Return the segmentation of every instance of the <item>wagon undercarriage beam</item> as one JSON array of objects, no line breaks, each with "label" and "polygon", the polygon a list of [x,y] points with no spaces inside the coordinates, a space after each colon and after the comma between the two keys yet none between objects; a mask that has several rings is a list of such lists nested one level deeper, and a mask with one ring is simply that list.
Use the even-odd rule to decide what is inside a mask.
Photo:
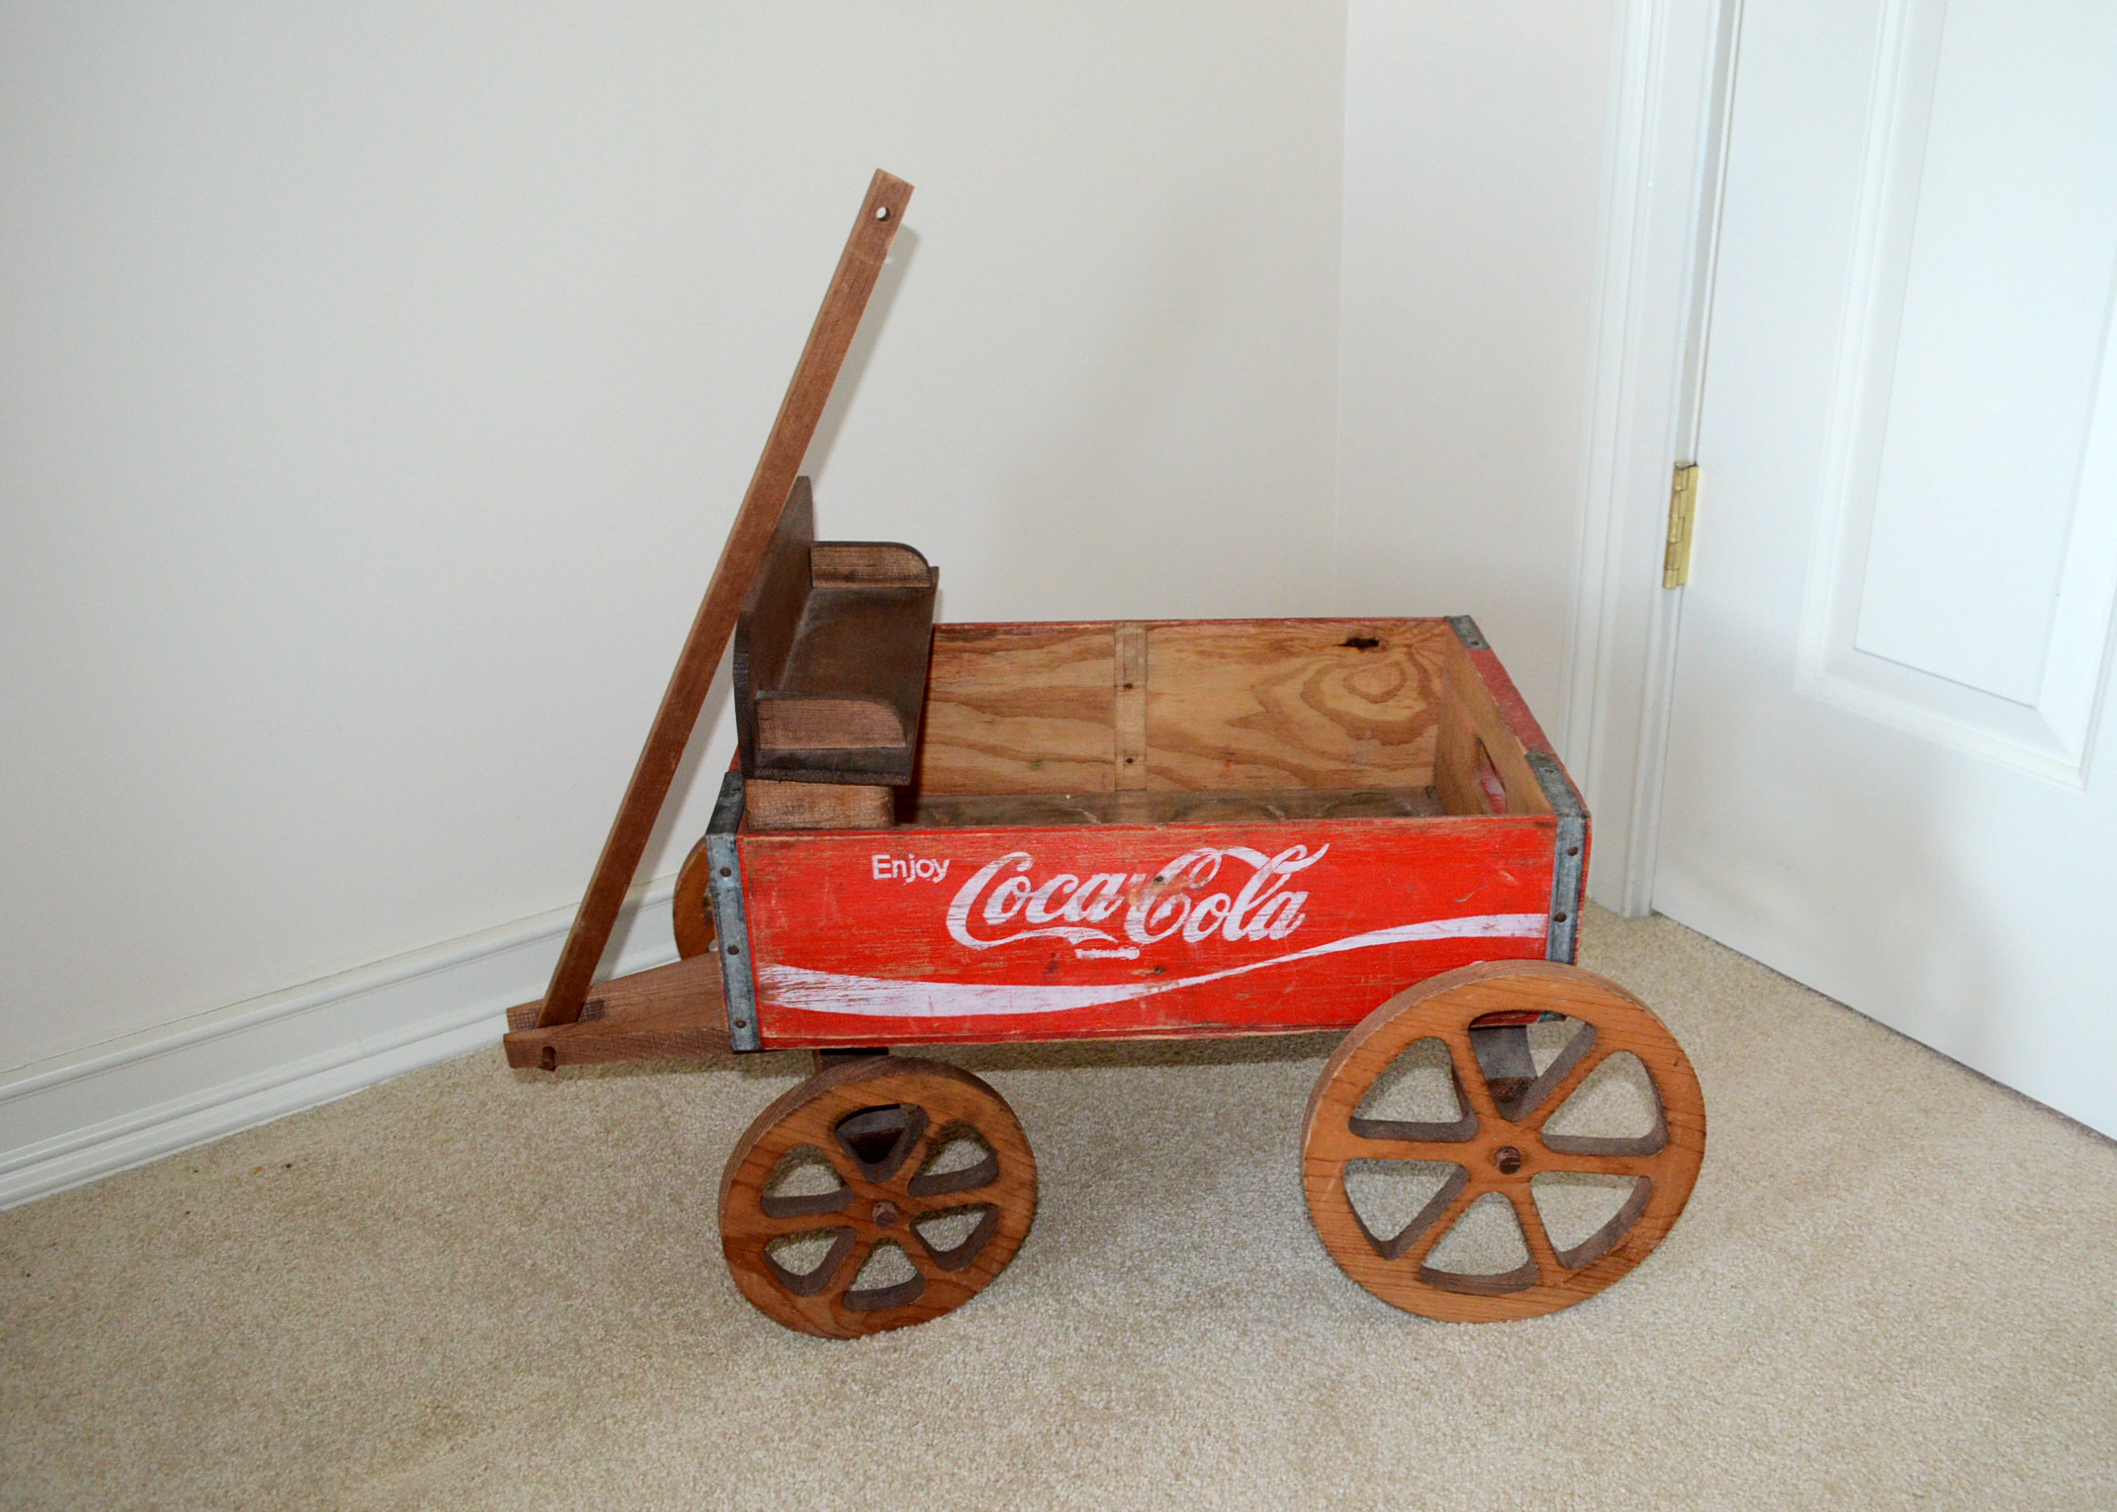
[{"label": "wagon undercarriage beam", "polygon": [[541,1028],[535,1026],[542,999],[509,1009],[510,1031],[503,1040],[510,1067],[553,1070],[561,1066],[632,1060],[692,1059],[732,1054],[719,961],[709,953],[593,986],[577,1022]]}]

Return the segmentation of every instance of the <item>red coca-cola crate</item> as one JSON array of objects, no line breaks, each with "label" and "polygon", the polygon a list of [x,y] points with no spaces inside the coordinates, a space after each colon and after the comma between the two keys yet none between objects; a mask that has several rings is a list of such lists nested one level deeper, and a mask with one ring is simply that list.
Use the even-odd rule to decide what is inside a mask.
[{"label": "red coca-cola crate", "polygon": [[893,829],[743,830],[743,774],[731,772],[715,824],[735,871],[715,892],[720,937],[744,952],[727,958],[732,1041],[743,1049],[1347,1030],[1400,987],[1479,960],[1573,960],[1588,830],[1578,795],[1497,661],[1469,619],[937,625],[915,769]]},{"label": "red coca-cola crate", "polygon": [[[1035,1211],[1035,1159],[1013,1110],[978,1077],[891,1048],[972,1043],[1349,1031],[1320,1075],[1302,1127],[1304,1189],[1319,1236],[1337,1263],[1378,1297],[1432,1317],[1530,1317],[1589,1297],[1639,1264],[1681,1213],[1702,1158],[1705,1122],[1695,1076],[1674,1037],[1624,989],[1573,966],[1590,840],[1581,797],[1492,650],[1469,617],[933,625],[935,574],[918,551],[892,543],[816,542],[809,485],[794,474],[910,190],[877,174],[546,997],[515,1011],[506,1049],[518,1067],[797,1049],[817,1052],[816,1075],[763,1112],[728,1161],[721,1188],[722,1248],[745,1295],[786,1326],[841,1337],[922,1321],[968,1301],[1003,1269],[1026,1237]],[[732,630],[741,754],[675,889],[676,964],[591,986],[594,969]],[[1497,1194],[1519,1224],[1519,1263],[1451,1269],[1436,1251],[1479,1198]],[[1416,1215],[1379,1233],[1355,1201],[1350,1173],[1376,1163],[1439,1173]],[[1629,1071],[1638,1127],[1581,1131],[1566,1119],[1620,1068]],[[1603,1184],[1607,1210],[1567,1233],[1546,1204],[1548,1182]],[[1423,1057],[1440,1099],[1413,1117],[1382,1104]]]}]

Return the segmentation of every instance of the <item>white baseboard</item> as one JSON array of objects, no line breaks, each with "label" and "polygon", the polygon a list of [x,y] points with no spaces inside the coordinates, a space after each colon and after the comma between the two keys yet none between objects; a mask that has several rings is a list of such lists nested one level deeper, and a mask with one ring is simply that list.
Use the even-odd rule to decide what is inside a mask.
[{"label": "white baseboard", "polygon": [[[541,995],[574,914],[569,908],[505,925],[0,1075],[0,1209],[68,1188],[330,1101],[413,1070],[465,1054],[499,1040],[508,1008]],[[673,877],[636,887],[618,924],[615,972],[635,971],[677,959],[668,912]]]}]

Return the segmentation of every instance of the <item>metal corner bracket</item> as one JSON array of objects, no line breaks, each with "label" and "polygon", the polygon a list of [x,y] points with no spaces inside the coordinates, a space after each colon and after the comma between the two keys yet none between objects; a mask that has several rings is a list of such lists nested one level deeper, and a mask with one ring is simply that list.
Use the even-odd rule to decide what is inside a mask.
[{"label": "metal corner bracket", "polygon": [[1491,649],[1474,619],[1469,615],[1448,616],[1448,622],[1468,651],[1483,651]]},{"label": "metal corner bracket", "polygon": [[1556,758],[1545,751],[1528,751],[1525,757],[1557,819],[1553,875],[1547,930],[1546,959],[1572,965],[1577,955],[1580,910],[1584,905],[1588,818],[1579,794]]},{"label": "metal corner bracket", "polygon": [[709,868],[708,889],[716,927],[716,949],[721,966],[732,1050],[743,1052],[761,1050],[753,970],[745,915],[737,836],[744,809],[744,790],[742,773],[733,770],[725,776],[705,839]]}]

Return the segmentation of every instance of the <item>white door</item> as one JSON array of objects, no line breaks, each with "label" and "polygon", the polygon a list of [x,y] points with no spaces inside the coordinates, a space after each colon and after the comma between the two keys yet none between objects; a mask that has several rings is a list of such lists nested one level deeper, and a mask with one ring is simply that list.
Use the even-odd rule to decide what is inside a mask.
[{"label": "white door", "polygon": [[2117,1134],[2117,725],[2105,687],[2117,579],[2117,362],[2107,361],[2117,270],[2117,4],[2109,0],[1746,0],[1736,64],[1725,201],[1699,433],[1702,497],[1693,574],[1683,600],[1655,907],[2102,1131]]}]

